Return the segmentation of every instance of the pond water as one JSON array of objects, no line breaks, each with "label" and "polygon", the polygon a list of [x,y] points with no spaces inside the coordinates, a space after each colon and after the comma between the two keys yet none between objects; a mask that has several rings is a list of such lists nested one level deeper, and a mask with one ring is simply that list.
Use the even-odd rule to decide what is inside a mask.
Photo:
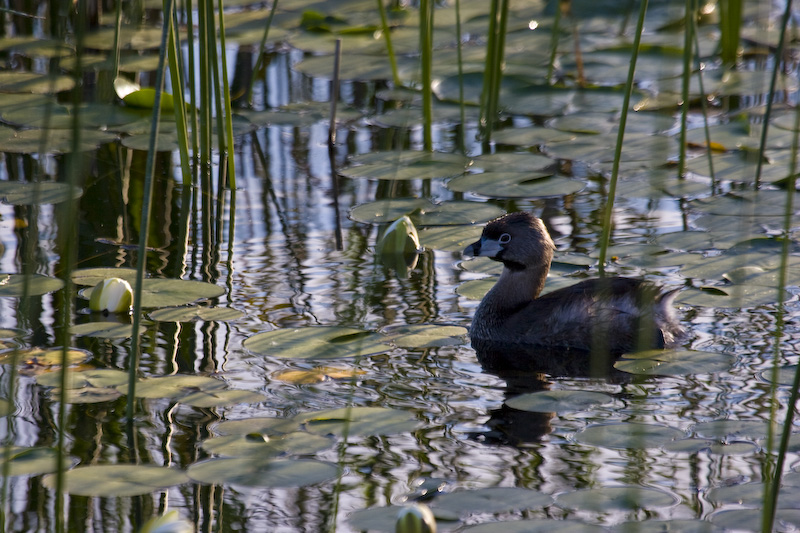
[{"label": "pond water", "polygon": [[[131,147],[133,114],[104,129],[114,138],[77,157],[1,144],[0,182],[63,182],[73,163],[85,169],[77,219],[66,220],[69,191],[48,202],[13,188],[1,190],[6,202],[0,206],[0,272],[37,274],[27,299],[21,298],[20,277],[5,277],[0,295],[1,389],[4,440],[13,446],[3,520],[8,531],[52,531],[57,513],[53,453],[59,427],[59,373],[46,352],[68,335],[75,350],[64,430],[71,469],[66,478],[66,527],[71,531],[132,531],[143,521],[174,509],[198,531],[393,531],[398,506],[417,500],[431,505],[441,531],[759,530],[765,472],[775,460],[767,445],[786,415],[798,344],[798,251],[789,247],[785,291],[778,290],[785,208],[795,112],[787,106],[774,115],[761,190],[753,188],[755,163],[746,154],[759,140],[766,72],[745,70],[732,80],[713,69],[706,78],[712,140],[727,149],[713,153],[716,178],[710,179],[697,88],[693,87],[688,178],[677,179],[679,116],[671,86],[682,60],[666,43],[682,42],[682,33],[651,31],[645,39],[657,48],[644,59],[638,85],[661,89],[635,95],[643,110],[630,118],[612,223],[609,271],[646,278],[668,289],[683,287],[675,306],[689,333],[679,349],[627,358],[604,373],[564,371],[558,359],[534,373],[497,376],[481,369],[466,332],[479,299],[500,272],[490,261],[463,261],[461,250],[479,237],[483,223],[505,212],[527,210],[544,219],[559,249],[548,288],[595,276],[621,92],[527,87],[522,82],[547,70],[522,59],[550,41],[520,23],[539,17],[546,28],[554,23],[542,4],[517,5],[508,42],[509,86],[501,96],[505,117],[489,146],[478,141],[477,111],[468,107],[466,128],[458,126],[457,107],[437,101],[433,134],[436,156],[420,157],[424,140],[416,93],[389,89],[385,57],[345,54],[335,161],[340,176],[334,185],[327,143],[330,57],[303,53],[329,51],[330,36],[292,29],[303,9],[279,10],[269,65],[253,86],[255,107],[237,110],[236,190],[183,182],[176,151],[158,153],[147,266],[150,279],[183,279],[211,284],[182,287],[149,285],[145,317],[134,432],[125,430],[130,325],[117,332],[103,328],[130,319],[89,313],[87,293],[65,303],[65,289],[48,285],[74,261],[76,284],[86,288],[111,275],[128,278],[136,264],[145,152]],[[630,57],[606,31],[621,19],[611,14],[581,18],[588,78],[600,85],[616,85]],[[388,222],[411,213],[425,248],[406,276],[373,252]],[[229,68],[247,80],[255,60],[250,45],[268,10],[231,11]],[[778,509],[779,530],[800,529],[800,438],[791,437]],[[27,106],[5,85],[0,107],[4,135],[33,126],[44,103]],[[747,12],[746,32],[753,69],[767,60],[757,45],[774,43],[774,34],[758,33],[768,14]],[[454,95],[453,47],[442,46],[436,94],[445,101]],[[481,42],[467,39],[467,76],[482,76]],[[485,23],[483,2],[464,2],[469,32]],[[677,17],[668,3],[655,3],[652,17],[663,24]],[[565,37],[562,70],[569,78],[575,68],[570,38]],[[718,38],[712,24],[698,28],[702,51]],[[398,48],[413,47],[412,25],[397,28]],[[796,101],[796,78],[786,77],[782,99]],[[2,42],[8,58],[28,57],[18,43]],[[436,13],[450,25],[452,6]],[[26,360],[11,372],[18,349]],[[417,59],[402,58],[400,67],[409,70]],[[351,1],[355,13],[371,9]],[[475,80],[465,94],[475,98]]]}]

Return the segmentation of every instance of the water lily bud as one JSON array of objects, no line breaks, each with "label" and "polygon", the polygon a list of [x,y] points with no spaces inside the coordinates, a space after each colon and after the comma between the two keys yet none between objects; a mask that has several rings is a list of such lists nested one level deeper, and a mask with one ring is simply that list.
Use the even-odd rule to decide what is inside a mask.
[{"label": "water lily bud", "polygon": [[430,508],[423,504],[415,504],[401,510],[398,514],[395,533],[436,533],[436,523],[435,518]]},{"label": "water lily bud", "polygon": [[377,254],[409,254],[416,253],[422,249],[416,227],[408,216],[403,216],[392,223],[386,230],[383,235],[379,240],[376,247]]},{"label": "water lily bud", "polygon": [[128,312],[132,303],[133,295],[132,289],[130,285],[126,280],[118,278],[109,278],[98,284],[93,288],[90,298],[89,306],[92,311],[100,311],[113,313]]}]

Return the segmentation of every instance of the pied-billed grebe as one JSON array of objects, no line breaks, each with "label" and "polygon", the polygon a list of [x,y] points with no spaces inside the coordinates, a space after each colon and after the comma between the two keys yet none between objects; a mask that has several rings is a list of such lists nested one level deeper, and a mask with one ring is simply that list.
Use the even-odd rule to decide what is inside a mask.
[{"label": "pied-billed grebe", "polygon": [[517,212],[494,219],[484,228],[481,239],[466,248],[464,254],[471,257],[484,256],[503,263],[504,268],[498,281],[484,297],[475,313],[470,334],[474,345],[490,343],[522,345],[567,351],[590,352],[597,350],[616,355],[639,348],[664,347],[673,343],[683,330],[677,322],[672,304],[677,290],[661,294],[657,287],[644,281],[621,277],[590,279],[539,297],[548,274],[555,246],[542,221],[529,213]]}]

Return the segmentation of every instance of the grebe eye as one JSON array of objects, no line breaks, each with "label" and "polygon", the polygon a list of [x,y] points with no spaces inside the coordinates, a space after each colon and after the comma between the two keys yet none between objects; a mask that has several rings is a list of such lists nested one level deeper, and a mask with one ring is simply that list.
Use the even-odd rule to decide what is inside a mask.
[{"label": "grebe eye", "polygon": [[507,233],[503,233],[499,238],[499,242],[502,244],[506,244],[510,242],[511,240],[511,235]]}]

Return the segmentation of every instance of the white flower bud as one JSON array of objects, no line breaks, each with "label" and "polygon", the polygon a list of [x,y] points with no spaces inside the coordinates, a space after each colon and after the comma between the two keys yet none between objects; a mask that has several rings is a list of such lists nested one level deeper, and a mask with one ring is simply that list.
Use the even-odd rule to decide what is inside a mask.
[{"label": "white flower bud", "polygon": [[435,518],[430,508],[423,504],[416,504],[403,508],[398,514],[395,533],[436,533],[436,523]]},{"label": "white flower bud", "polygon": [[92,289],[89,306],[92,311],[100,311],[114,313],[129,312],[133,297],[132,289],[130,285],[126,280],[119,278],[109,278],[98,284]]}]

